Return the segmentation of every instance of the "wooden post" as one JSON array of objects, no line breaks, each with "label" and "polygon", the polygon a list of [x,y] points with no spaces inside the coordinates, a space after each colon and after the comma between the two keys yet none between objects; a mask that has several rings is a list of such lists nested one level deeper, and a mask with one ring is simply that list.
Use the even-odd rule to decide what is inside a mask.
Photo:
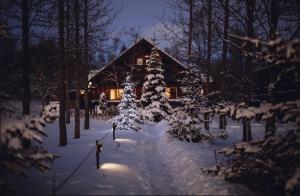
[{"label": "wooden post", "polygon": [[115,133],[117,125],[114,123],[113,124],[113,140],[115,140]]},{"label": "wooden post", "polygon": [[274,136],[275,134],[276,125],[275,127],[275,121],[274,117],[271,118],[266,120],[265,133],[265,139],[271,136]]},{"label": "wooden post", "polygon": [[209,112],[205,112],[204,115],[204,124],[205,130],[209,131]]}]

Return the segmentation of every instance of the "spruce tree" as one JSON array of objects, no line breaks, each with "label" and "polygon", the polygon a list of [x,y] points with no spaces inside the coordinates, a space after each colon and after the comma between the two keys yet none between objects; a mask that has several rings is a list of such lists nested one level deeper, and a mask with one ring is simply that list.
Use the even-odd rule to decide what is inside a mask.
[{"label": "spruce tree", "polygon": [[166,84],[164,81],[163,71],[161,59],[158,50],[155,46],[151,52],[150,59],[147,65],[146,70],[147,74],[145,77],[145,81],[143,85],[142,93],[141,102],[142,109],[141,114],[142,119],[145,119],[153,121],[158,122],[163,119],[166,119],[171,112],[172,109],[167,100],[165,92],[166,90]]},{"label": "spruce tree", "polygon": [[136,96],[134,92],[134,84],[131,80],[131,77],[128,75],[126,78],[126,80],[123,85],[124,85],[124,89],[122,98],[121,102],[118,106],[119,113],[120,113],[117,119],[117,126],[119,130],[131,130],[138,131],[140,128],[139,123],[140,125],[139,115],[138,117],[137,107],[135,102],[135,98]]},{"label": "spruce tree", "polygon": [[206,132],[202,132],[201,130],[203,126],[203,119],[199,112],[205,110],[204,106],[205,100],[203,96],[203,85],[204,81],[201,76],[201,73],[198,67],[194,65],[189,65],[188,69],[184,73],[184,77],[179,81],[181,85],[181,89],[183,96],[181,102],[182,106],[175,109],[174,108],[171,118],[169,122],[170,127],[168,132],[181,140],[185,140],[190,142],[194,142],[210,138],[210,135]]}]

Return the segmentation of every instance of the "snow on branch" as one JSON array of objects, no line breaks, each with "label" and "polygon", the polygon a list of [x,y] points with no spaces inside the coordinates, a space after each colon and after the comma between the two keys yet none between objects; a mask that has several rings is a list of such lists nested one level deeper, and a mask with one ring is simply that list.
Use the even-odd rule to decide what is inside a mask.
[{"label": "snow on branch", "polygon": [[44,129],[46,123],[50,123],[54,121],[58,116],[59,112],[58,110],[59,106],[57,104],[53,105],[49,105],[44,108],[43,117],[25,116],[23,119],[10,122],[4,125],[1,130],[1,138],[0,145],[1,143],[0,160],[0,171],[7,171],[12,173],[18,176],[26,177],[25,170],[33,167],[38,169],[43,172],[51,167],[47,162],[52,162],[57,156],[50,153],[42,146],[43,138],[47,135]]}]

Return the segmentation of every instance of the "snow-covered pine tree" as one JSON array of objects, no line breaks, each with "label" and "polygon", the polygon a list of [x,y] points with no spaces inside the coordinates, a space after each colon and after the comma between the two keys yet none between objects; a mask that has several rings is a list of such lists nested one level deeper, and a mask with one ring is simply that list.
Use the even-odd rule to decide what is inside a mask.
[{"label": "snow-covered pine tree", "polygon": [[[282,101],[277,103],[262,101],[259,107],[248,106],[244,103],[226,106],[221,112],[225,113],[233,119],[240,120],[244,119],[251,120],[262,120],[267,121],[273,119],[280,123],[282,127],[285,127],[287,131],[276,134],[274,126],[273,133],[263,139],[249,142],[235,143],[233,148],[225,148],[217,153],[222,154],[230,160],[229,164],[220,163],[214,173],[224,175],[226,180],[245,184],[257,190],[265,191],[269,194],[294,195],[300,195],[300,147],[300,96],[287,101]],[[268,85],[268,90],[271,96],[277,91],[281,91],[281,95],[288,97],[289,89],[280,89],[283,87],[288,88],[289,86],[293,87],[299,80],[300,71],[299,67],[300,61],[300,39],[296,38],[285,42],[280,36],[267,42],[257,39],[232,35],[235,38],[247,43],[248,42],[259,48],[258,52],[251,53],[246,50],[247,55],[252,55],[262,63],[266,63],[267,66],[282,65],[281,71],[276,74],[275,80]]]},{"label": "snow-covered pine tree", "polygon": [[167,100],[165,92],[166,90],[166,85],[164,79],[162,64],[160,55],[157,47],[153,47],[151,51],[150,59],[147,65],[146,70],[147,74],[145,77],[145,81],[143,85],[141,100],[141,107],[142,105],[141,115],[142,119],[150,120],[153,121],[158,122],[163,119],[166,119],[170,114],[172,109]]},{"label": "snow-covered pine tree", "polygon": [[196,142],[202,140],[209,139],[210,135],[206,132],[202,131],[201,130],[203,126],[203,120],[201,115],[200,117],[200,111],[203,111],[205,109],[203,105],[205,101],[203,96],[201,95],[203,87],[202,85],[204,81],[202,77],[201,78],[201,73],[198,67],[192,64],[190,64],[188,68],[184,73],[184,77],[180,80],[182,93],[183,97],[181,100],[182,106],[177,108],[173,110],[173,113],[169,122],[170,127],[168,131],[170,134],[182,140],[185,140],[191,142]]},{"label": "snow-covered pine tree", "polygon": [[[42,117],[26,116],[22,119],[18,120],[14,120],[10,117],[13,112],[13,108],[1,107],[1,105],[9,105],[6,96],[0,93],[0,105],[2,113],[2,117],[11,118],[1,127],[0,136],[0,170],[1,174],[11,173],[17,176],[27,177],[26,170],[30,168],[35,168],[43,172],[50,168],[49,162],[52,162],[57,156],[50,153],[42,146],[43,137],[47,135],[44,129],[46,123],[51,123],[59,117],[59,105],[56,104],[45,106]],[[0,193],[7,191],[4,177],[6,175],[0,175]]]},{"label": "snow-covered pine tree", "polygon": [[137,107],[135,102],[135,98],[136,96],[134,92],[134,84],[131,80],[131,79],[130,75],[128,75],[125,82],[123,83],[124,87],[123,94],[121,102],[118,106],[119,113],[120,113],[118,117],[117,126],[119,130],[131,130],[138,131],[140,128],[139,124],[141,123],[139,117],[137,110]]}]

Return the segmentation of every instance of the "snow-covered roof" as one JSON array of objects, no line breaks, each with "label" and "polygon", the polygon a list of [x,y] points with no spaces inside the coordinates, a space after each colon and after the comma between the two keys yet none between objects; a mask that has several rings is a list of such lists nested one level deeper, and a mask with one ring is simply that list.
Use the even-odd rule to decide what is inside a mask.
[{"label": "snow-covered roof", "polygon": [[97,76],[97,73],[102,69],[93,69],[95,70],[90,70],[90,71],[88,75],[88,80],[89,80],[95,76],[96,74]]},{"label": "snow-covered roof", "polygon": [[[143,38],[141,39],[130,47],[124,51],[118,56],[116,57],[107,64],[101,68],[97,70],[92,70],[89,75],[89,80],[93,79],[96,75],[105,69],[112,64],[118,59],[124,55],[134,47],[140,43],[140,42],[145,41],[149,44],[150,44],[154,47],[155,45],[150,41],[145,38]],[[156,46],[156,47],[161,53],[165,55],[171,59],[179,65],[186,69],[186,67],[180,62],[169,54],[163,50]]]}]

